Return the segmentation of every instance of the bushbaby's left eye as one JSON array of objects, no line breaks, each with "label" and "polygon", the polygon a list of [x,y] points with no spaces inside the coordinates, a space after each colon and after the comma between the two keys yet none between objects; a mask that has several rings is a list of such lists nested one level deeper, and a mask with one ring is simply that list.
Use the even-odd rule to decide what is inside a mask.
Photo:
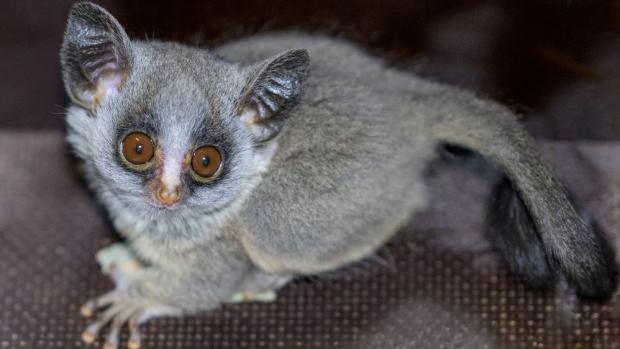
[{"label": "bushbaby's left eye", "polygon": [[133,168],[137,170],[146,170],[151,162],[155,152],[155,146],[151,138],[147,134],[137,131],[129,134],[122,141],[120,149],[123,159]]},{"label": "bushbaby's left eye", "polygon": [[192,155],[191,166],[192,167],[191,174],[194,179],[195,180],[202,183],[207,183],[217,178],[221,172],[222,166],[222,156],[218,149],[212,146],[203,146],[196,149]]}]

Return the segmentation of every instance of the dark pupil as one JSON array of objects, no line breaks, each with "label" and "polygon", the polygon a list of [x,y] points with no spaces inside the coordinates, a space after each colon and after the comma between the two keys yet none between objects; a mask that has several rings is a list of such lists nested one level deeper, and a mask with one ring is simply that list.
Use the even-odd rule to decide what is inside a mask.
[{"label": "dark pupil", "polygon": [[144,148],[142,144],[136,144],[135,148],[135,152],[138,154],[141,154],[144,150]]},{"label": "dark pupil", "polygon": [[208,167],[208,166],[210,162],[210,160],[209,156],[203,156],[202,159],[202,164],[204,167]]}]

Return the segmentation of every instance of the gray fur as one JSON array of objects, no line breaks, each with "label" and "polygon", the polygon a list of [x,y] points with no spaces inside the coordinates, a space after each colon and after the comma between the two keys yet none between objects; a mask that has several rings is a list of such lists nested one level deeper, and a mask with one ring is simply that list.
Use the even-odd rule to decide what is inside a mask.
[{"label": "gray fur", "polygon": [[[178,310],[171,315],[213,309],[237,291],[277,288],[292,276],[328,271],[366,257],[396,233],[412,214],[426,208],[423,174],[428,164],[435,159],[438,145],[448,143],[472,149],[498,165],[516,187],[531,214],[548,256],[578,289],[588,289],[584,283],[609,284],[614,275],[598,252],[595,240],[538,153],[537,148],[507,109],[459,90],[392,69],[348,43],[327,38],[292,33],[263,35],[235,41],[211,51],[169,43],[125,40],[124,31],[106,11],[90,3],[78,3],[72,8],[62,52],[63,75],[69,93],[75,103],[67,113],[69,143],[86,164],[87,180],[111,215],[115,228],[129,240],[132,248],[149,265],[122,299],[131,304],[139,299]],[[119,139],[124,131],[143,130],[153,134],[164,153],[184,153],[201,144],[217,144],[224,152],[225,176],[207,185],[197,185],[184,176],[185,196],[181,204],[168,209],[153,203],[144,186],[150,175],[138,174],[124,167],[118,158]],[[123,53],[126,77],[116,93],[104,96],[97,105],[85,104],[80,96],[93,95],[98,80],[81,68],[81,48],[89,45],[89,39],[74,33],[96,31],[104,25],[109,31],[106,46]],[[604,293],[614,289],[610,285],[592,288]],[[240,115],[250,110],[251,122]]]}]

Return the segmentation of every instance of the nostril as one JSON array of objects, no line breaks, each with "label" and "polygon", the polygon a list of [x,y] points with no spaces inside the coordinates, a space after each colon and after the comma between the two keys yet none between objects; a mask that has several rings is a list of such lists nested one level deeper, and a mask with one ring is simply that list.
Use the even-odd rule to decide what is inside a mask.
[{"label": "nostril", "polygon": [[179,201],[180,197],[180,191],[178,187],[177,187],[170,189],[165,186],[160,186],[162,187],[159,187],[156,193],[157,200],[161,202],[161,203],[169,206]]}]

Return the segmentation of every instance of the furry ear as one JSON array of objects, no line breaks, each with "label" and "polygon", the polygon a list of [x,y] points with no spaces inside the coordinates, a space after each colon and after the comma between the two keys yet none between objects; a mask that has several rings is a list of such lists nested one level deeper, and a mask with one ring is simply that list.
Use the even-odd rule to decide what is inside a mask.
[{"label": "furry ear", "polygon": [[78,2],[71,7],[61,51],[62,74],[66,90],[74,102],[86,108],[94,108],[105,96],[118,90],[126,78],[132,61],[129,38],[122,27],[113,16],[100,6],[87,2]]},{"label": "furry ear", "polygon": [[249,80],[242,94],[237,110],[242,119],[250,129],[256,142],[266,142],[274,138],[279,132],[282,126],[282,122],[286,117],[291,108],[295,106],[302,93],[302,86],[307,74],[309,63],[309,56],[307,50],[289,50],[250,67],[251,72]]}]

